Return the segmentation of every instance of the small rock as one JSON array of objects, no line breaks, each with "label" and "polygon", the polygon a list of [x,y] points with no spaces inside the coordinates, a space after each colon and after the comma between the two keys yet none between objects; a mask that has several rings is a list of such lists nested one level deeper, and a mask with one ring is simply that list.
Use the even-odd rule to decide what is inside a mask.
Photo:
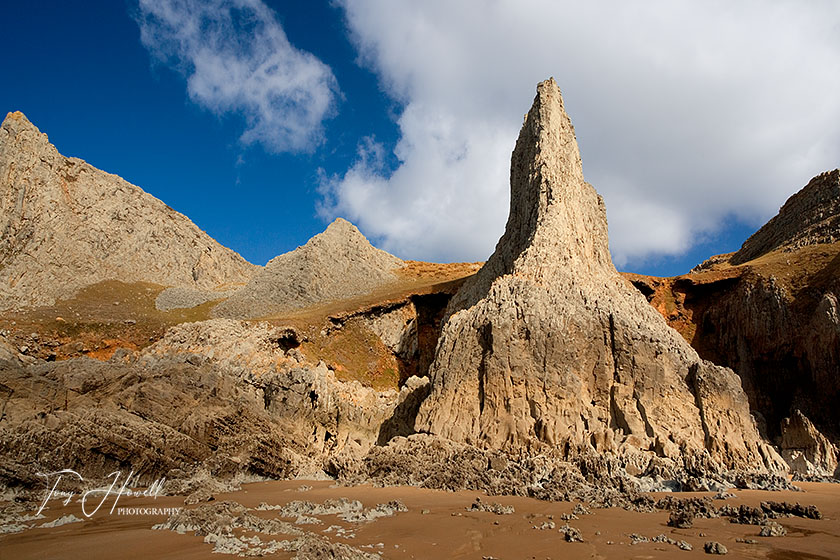
[{"label": "small rock", "polygon": [[780,537],[785,536],[787,532],[785,528],[777,522],[769,521],[766,525],[762,526],[759,535],[761,537]]},{"label": "small rock", "polygon": [[578,516],[583,515],[587,515],[591,514],[591,511],[586,507],[581,504],[576,504],[572,511],[573,514]]},{"label": "small rock", "polygon": [[579,530],[566,524],[558,530],[564,537],[567,542],[584,542],[581,534]]},{"label": "small rock", "polygon": [[724,555],[728,553],[727,548],[722,544],[718,542],[714,541],[709,541],[704,544],[704,551],[708,554]]},{"label": "small rock", "polygon": [[691,528],[693,523],[694,516],[690,513],[684,510],[671,511],[671,513],[667,525],[671,527],[680,528]]},{"label": "small rock", "polygon": [[689,551],[693,549],[692,545],[687,542],[683,540],[679,540],[681,541],[677,541],[676,546],[682,550]]},{"label": "small rock", "polygon": [[515,508],[512,506],[507,506],[497,503],[484,504],[478,496],[470,507],[464,508],[468,511],[481,512],[490,512],[499,515],[509,515],[515,513]]}]

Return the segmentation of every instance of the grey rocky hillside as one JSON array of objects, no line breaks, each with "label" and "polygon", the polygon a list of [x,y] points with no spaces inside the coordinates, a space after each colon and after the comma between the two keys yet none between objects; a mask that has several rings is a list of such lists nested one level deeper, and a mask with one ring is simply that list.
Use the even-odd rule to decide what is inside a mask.
[{"label": "grey rocky hillside", "polygon": [[240,319],[255,318],[302,308],[315,304],[349,298],[369,293],[379,287],[394,281],[396,277],[393,271],[404,266],[404,261],[372,246],[355,226],[339,217],[321,233],[313,237],[303,246],[274,258],[242,288],[212,310],[214,316]]},{"label": "grey rocky hillside", "polygon": [[187,218],[137,187],[116,176],[97,169],[79,159],[64,157],[21,112],[7,114],[0,128],[0,310],[52,304],[57,300],[71,297],[81,288],[104,280],[139,281],[211,291],[220,286],[245,283],[257,268],[239,255],[216,242]]}]

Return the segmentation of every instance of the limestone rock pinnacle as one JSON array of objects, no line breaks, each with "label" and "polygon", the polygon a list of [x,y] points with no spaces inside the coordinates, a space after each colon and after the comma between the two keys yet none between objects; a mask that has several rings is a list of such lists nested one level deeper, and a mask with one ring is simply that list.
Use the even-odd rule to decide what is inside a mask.
[{"label": "limestone rock pinnacle", "polygon": [[761,440],[738,377],[730,370],[705,362],[617,272],[609,255],[606,215],[603,200],[584,179],[576,139],[557,84],[551,79],[540,83],[512,155],[510,213],[505,232],[485,265],[453,298],[430,372],[432,390],[419,411],[416,429],[460,442],[495,449],[552,449],[570,457],[592,451],[613,453],[627,457],[662,457],[678,462],[704,457],[720,468],[785,468],[782,459]]}]

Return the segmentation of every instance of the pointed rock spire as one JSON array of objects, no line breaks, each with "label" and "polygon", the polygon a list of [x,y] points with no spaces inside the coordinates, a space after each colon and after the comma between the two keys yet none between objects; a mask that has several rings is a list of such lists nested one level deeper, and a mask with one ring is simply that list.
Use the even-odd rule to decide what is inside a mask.
[{"label": "pointed rock spire", "polygon": [[[526,116],[511,159],[510,182],[511,186],[510,213],[505,233],[497,248],[498,257],[506,262],[506,269],[543,269],[553,266],[548,257],[561,258],[567,263],[576,261],[589,263],[593,258],[600,264],[610,262],[608,247],[606,216],[602,201],[593,188],[584,181],[581,160],[573,126],[565,110],[560,90],[553,78],[539,84],[533,106]],[[528,253],[530,258],[524,258],[522,253]]]},{"label": "pointed rock spire", "polygon": [[539,83],[532,107],[526,116],[511,158],[510,181],[510,211],[505,231],[494,252],[480,272],[470,280],[453,300],[450,310],[471,306],[486,293],[494,279],[505,274],[523,275],[543,281],[557,282],[569,277],[583,274],[593,277],[616,276],[616,272],[610,256],[606,212],[602,198],[584,179],[581,160],[573,126],[565,109],[560,89],[554,78]]},{"label": "pointed rock spire", "polygon": [[785,464],[760,438],[736,374],[700,360],[695,352],[615,270],[609,254],[604,202],[584,180],[574,130],[565,111],[559,89],[553,79],[540,83],[513,153],[511,169],[511,211],[504,234],[487,263],[453,298],[430,371],[431,393],[421,406],[416,423],[417,430],[482,447],[509,450],[536,448],[571,457],[593,452],[612,453],[641,466],[658,456],[678,467],[701,456],[718,468],[751,467],[781,468]]}]

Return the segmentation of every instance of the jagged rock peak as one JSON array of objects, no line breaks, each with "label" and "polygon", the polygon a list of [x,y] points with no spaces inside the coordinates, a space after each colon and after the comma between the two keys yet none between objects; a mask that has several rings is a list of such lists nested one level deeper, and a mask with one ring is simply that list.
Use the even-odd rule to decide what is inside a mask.
[{"label": "jagged rock peak", "polygon": [[373,247],[363,234],[351,223],[338,217],[322,232],[314,236],[304,245],[290,252],[275,257],[245,286],[226,301],[214,307],[213,316],[233,318],[255,318],[294,310],[325,302],[344,299],[365,294],[396,279],[393,270],[405,266],[402,260],[380,249]]},{"label": "jagged rock peak", "polygon": [[80,159],[63,157],[44,135],[20,111],[7,114],[0,129],[0,310],[52,304],[55,300],[72,297],[80,288],[106,280],[136,281],[211,290],[221,285],[245,282],[256,268],[234,252],[220,245],[187,218],[137,187],[116,176],[97,169]]},{"label": "jagged rock peak", "polygon": [[530,110],[526,115],[511,158],[510,181],[510,211],[505,231],[494,252],[480,272],[470,280],[451,304],[451,311],[469,306],[485,293],[494,279],[505,274],[525,275],[541,281],[562,281],[562,277],[577,274],[595,276],[614,275],[615,271],[609,251],[606,212],[603,200],[591,185],[585,182],[574,128],[565,110],[561,91],[553,77],[538,84],[536,97]]},{"label": "jagged rock peak", "polygon": [[323,246],[327,247],[331,250],[340,249],[349,255],[366,260],[376,260],[389,269],[404,266],[402,260],[384,251],[373,246],[360,230],[352,223],[338,216],[324,231],[312,237],[303,247],[313,248]]},{"label": "jagged rock peak", "polygon": [[497,251],[504,260],[511,261],[510,268],[522,269],[517,262],[542,269],[556,265],[542,258],[548,255],[530,255],[535,252],[546,253],[563,259],[567,265],[574,261],[610,263],[606,217],[603,203],[593,188],[584,181],[581,159],[573,126],[565,110],[560,89],[553,78],[539,84],[533,106],[526,116],[511,159],[511,192],[510,213],[505,233],[497,247]]},{"label": "jagged rock peak", "polygon": [[40,132],[36,126],[20,111],[8,112],[2,124],[2,128],[10,131],[14,131],[14,135],[22,131],[27,130],[43,135],[44,140],[46,140],[46,135]]},{"label": "jagged rock peak", "polygon": [[780,209],[779,213],[752,235],[730,259],[731,264],[741,264],[781,248],[791,250],[807,245],[831,243],[840,241],[840,168],[817,175],[803,188],[788,199]]},{"label": "jagged rock peak", "polygon": [[525,448],[571,457],[593,452],[616,454],[642,472],[652,460],[664,459],[678,465],[702,461],[715,468],[778,468],[784,465],[780,457],[761,440],[739,380],[732,371],[701,360],[684,339],[616,271],[609,256],[605,207],[595,190],[584,181],[574,133],[556,83],[552,79],[539,84],[535,101],[525,120],[511,160],[511,212],[505,232],[488,262],[453,298],[430,371],[430,394],[421,407],[415,424],[418,431],[485,448],[519,451]]}]

